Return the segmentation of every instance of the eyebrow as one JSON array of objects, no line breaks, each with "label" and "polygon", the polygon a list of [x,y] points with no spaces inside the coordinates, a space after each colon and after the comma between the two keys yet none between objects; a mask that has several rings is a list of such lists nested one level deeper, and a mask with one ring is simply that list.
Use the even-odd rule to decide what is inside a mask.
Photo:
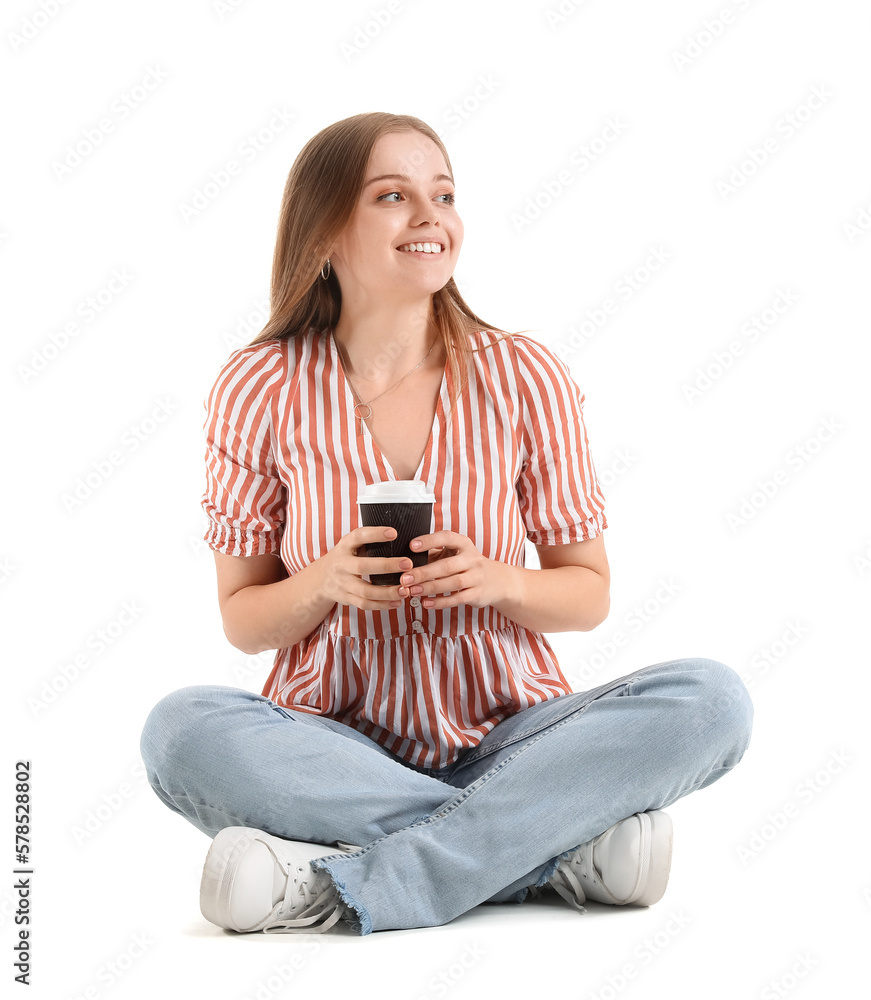
[{"label": "eyebrow", "polygon": [[[398,180],[408,182],[412,179],[409,176],[401,174],[392,173],[385,174],[372,178],[365,183],[363,187],[367,187],[372,184],[380,181],[389,180]],[[433,181],[447,181],[453,184],[453,178],[445,174],[438,174],[433,177]]]}]

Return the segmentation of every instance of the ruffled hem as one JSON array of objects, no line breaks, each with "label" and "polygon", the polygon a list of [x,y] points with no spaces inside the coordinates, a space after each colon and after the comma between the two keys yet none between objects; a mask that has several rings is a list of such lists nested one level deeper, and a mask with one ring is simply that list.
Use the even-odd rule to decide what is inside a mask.
[{"label": "ruffled hem", "polygon": [[298,646],[281,651],[263,694],[284,707],[327,716],[355,728],[411,765],[434,770],[451,765],[463,750],[477,745],[501,720],[532,705],[573,692],[544,636],[511,623],[506,628],[445,636],[414,632],[374,642],[341,635],[323,628],[302,651]]},{"label": "ruffled hem", "polygon": [[594,516],[582,523],[550,530],[527,530],[527,537],[534,545],[560,545],[589,540],[596,537],[608,527],[607,517],[602,513]]},{"label": "ruffled hem", "polygon": [[278,528],[265,530],[245,529],[220,523],[210,519],[203,538],[210,548],[224,554],[240,556],[279,554],[281,545],[282,529]]}]

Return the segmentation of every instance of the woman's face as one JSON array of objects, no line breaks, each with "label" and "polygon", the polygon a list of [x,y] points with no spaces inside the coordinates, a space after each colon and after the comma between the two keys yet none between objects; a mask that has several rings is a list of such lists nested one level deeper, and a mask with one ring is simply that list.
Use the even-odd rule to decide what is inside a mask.
[{"label": "woman's face", "polygon": [[[432,294],[444,287],[453,274],[463,239],[463,226],[454,205],[454,189],[444,158],[433,141],[418,131],[387,133],[377,141],[371,154],[362,191],[351,219],[329,255],[342,291],[343,300],[351,296],[391,295],[400,298],[415,298]],[[410,249],[409,244],[431,244],[427,249]]]}]

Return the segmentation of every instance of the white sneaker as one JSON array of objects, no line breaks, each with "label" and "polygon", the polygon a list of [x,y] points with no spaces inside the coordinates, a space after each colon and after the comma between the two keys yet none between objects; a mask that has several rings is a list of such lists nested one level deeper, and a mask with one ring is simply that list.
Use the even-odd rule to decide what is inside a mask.
[{"label": "white sneaker", "polygon": [[666,813],[658,810],[635,814],[619,822],[560,861],[548,884],[576,908],[583,911],[582,903],[588,899],[608,904],[648,906],[658,901],[664,894],[668,880],[672,853],[672,822]]},{"label": "white sneaker", "polygon": [[240,932],[298,932],[321,933],[333,926],[347,912],[332,881],[325,871],[312,869],[309,860],[337,853],[336,848],[325,845],[285,840],[253,828],[229,827],[220,831],[213,841],[206,859],[201,882],[200,906],[203,917],[218,926]]}]

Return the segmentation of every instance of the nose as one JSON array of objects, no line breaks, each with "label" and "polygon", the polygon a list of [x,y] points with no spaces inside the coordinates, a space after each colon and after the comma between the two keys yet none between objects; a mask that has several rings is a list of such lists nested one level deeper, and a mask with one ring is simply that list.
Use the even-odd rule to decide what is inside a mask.
[{"label": "nose", "polygon": [[416,226],[427,225],[439,225],[439,215],[437,210],[428,198],[418,198],[414,200],[412,213],[411,224]]}]

